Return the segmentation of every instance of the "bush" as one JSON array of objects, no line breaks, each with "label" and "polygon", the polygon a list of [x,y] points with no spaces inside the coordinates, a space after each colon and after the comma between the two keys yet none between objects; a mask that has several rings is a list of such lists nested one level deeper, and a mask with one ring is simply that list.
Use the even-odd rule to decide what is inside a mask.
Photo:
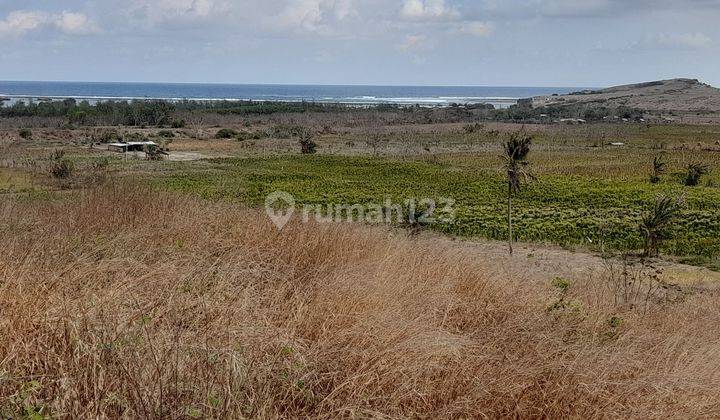
[{"label": "bush", "polygon": [[63,150],[56,150],[51,154],[50,159],[51,162],[50,167],[50,173],[53,178],[60,179],[66,179],[71,177],[74,171],[74,163],[65,157],[65,154]]},{"label": "bush", "polygon": [[123,139],[121,135],[115,130],[104,130],[98,137],[98,139],[100,143],[110,143],[121,142]]},{"label": "bush", "polygon": [[232,129],[225,128],[220,130],[216,133],[215,138],[220,139],[228,139],[236,137],[239,133],[237,131]]},{"label": "bush", "polygon": [[701,178],[705,175],[709,173],[710,169],[708,165],[700,164],[691,164],[688,166],[687,173],[685,179],[685,186],[695,186],[699,185]]},{"label": "bush", "polygon": [[294,125],[287,125],[286,124],[273,126],[268,133],[269,135],[279,139],[287,139],[298,136],[306,130],[302,126]]},{"label": "bush", "polygon": [[244,131],[237,134],[236,139],[240,141],[251,140],[258,140],[269,137],[267,133],[262,131],[250,132],[248,132]]},{"label": "bush", "polygon": [[165,138],[174,138],[175,136],[175,135],[172,131],[166,130],[162,130],[157,133],[157,136]]},{"label": "bush", "polygon": [[147,160],[155,161],[159,161],[164,159],[167,154],[162,148],[156,145],[147,145],[143,147]]},{"label": "bush", "polygon": [[187,125],[186,124],[185,120],[173,120],[171,123],[171,128],[178,129],[183,128]]},{"label": "bush", "polygon": [[126,142],[144,142],[149,140],[147,136],[142,133],[126,133],[123,137],[122,139]]},{"label": "bush", "polygon": [[32,132],[30,129],[24,128],[19,131],[19,135],[22,139],[26,139],[27,140],[32,138]]},{"label": "bush", "polygon": [[301,148],[301,154],[316,154],[317,143],[315,143],[313,133],[309,130],[303,130],[299,136],[299,141]]},{"label": "bush", "polygon": [[74,111],[76,112],[69,113],[67,117],[68,123],[70,125],[81,125],[79,126],[87,125],[88,116],[87,112],[83,111]]},{"label": "bush", "polygon": [[471,134],[476,132],[480,132],[484,130],[485,126],[483,124],[477,123],[473,123],[475,124],[468,124],[463,127],[463,131],[467,134]]}]

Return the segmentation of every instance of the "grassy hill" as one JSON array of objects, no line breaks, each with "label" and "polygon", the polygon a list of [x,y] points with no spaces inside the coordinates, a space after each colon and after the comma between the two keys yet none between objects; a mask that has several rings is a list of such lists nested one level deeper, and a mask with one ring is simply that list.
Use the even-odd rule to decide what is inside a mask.
[{"label": "grassy hill", "polygon": [[602,106],[610,108],[624,107],[635,108],[651,111],[668,112],[674,111],[689,112],[708,112],[715,113],[720,112],[720,90],[694,79],[673,79],[666,80],[618,86],[605,89],[576,92],[565,95],[544,96],[533,98],[533,107],[559,106],[585,104]]}]

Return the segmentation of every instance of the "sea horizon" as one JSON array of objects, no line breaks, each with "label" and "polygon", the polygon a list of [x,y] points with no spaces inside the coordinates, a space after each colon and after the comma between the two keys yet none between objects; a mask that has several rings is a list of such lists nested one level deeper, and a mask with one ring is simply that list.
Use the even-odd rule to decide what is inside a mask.
[{"label": "sea horizon", "polygon": [[74,99],[94,101],[113,100],[158,100],[241,101],[245,100],[254,101],[314,102],[365,105],[391,104],[406,105],[447,106],[454,104],[490,104],[501,107],[510,106],[522,98],[555,94],[563,94],[588,88],[581,87],[475,86],[349,85],[279,84],[184,83],[180,82],[74,82],[52,81],[0,81],[0,96],[11,100],[38,99]]}]

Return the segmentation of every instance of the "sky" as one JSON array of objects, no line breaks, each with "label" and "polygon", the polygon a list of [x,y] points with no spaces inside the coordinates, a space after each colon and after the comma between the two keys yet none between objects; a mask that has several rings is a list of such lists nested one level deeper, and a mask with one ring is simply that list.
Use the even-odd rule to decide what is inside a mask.
[{"label": "sky", "polygon": [[695,78],[720,87],[720,0],[87,0],[0,0],[0,80],[122,81],[228,83],[422,85],[522,86],[578,86],[597,87],[678,77]]}]

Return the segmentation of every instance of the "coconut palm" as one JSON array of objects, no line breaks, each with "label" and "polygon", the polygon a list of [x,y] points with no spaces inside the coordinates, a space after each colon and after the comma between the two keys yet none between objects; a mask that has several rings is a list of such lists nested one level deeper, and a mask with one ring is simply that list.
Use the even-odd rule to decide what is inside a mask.
[{"label": "coconut palm", "polygon": [[508,189],[507,194],[507,213],[509,253],[513,255],[513,234],[512,201],[513,195],[521,192],[522,182],[534,178],[526,169],[529,164],[527,160],[532,142],[532,136],[522,130],[510,135],[509,140],[503,144],[504,153],[503,157],[507,176]]},{"label": "coconut palm", "polygon": [[662,240],[667,238],[667,231],[669,226],[678,215],[684,206],[685,201],[683,197],[675,198],[664,195],[659,195],[652,206],[645,214],[642,219],[641,226],[641,231],[644,237],[645,243],[645,256],[650,257],[657,257],[659,254],[659,245]]},{"label": "coconut palm", "polygon": [[650,182],[654,184],[660,182],[661,176],[665,173],[666,167],[666,163],[663,159],[662,155],[655,157],[653,161],[653,172],[650,178]]},{"label": "coconut palm", "polygon": [[698,186],[702,177],[710,172],[710,166],[703,164],[693,163],[688,166],[685,182],[685,186]]}]

